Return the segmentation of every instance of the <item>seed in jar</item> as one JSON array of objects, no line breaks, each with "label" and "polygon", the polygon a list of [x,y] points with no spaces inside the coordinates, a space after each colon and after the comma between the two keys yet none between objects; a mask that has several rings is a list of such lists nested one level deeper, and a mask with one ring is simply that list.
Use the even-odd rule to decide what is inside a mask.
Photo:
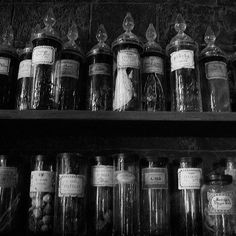
[{"label": "seed in jar", "polygon": [[52,206],[50,206],[52,205],[48,203],[45,207],[44,206],[43,213],[46,215],[48,215],[52,214],[53,210]]},{"label": "seed in jar", "polygon": [[42,207],[43,205],[43,203],[41,199],[37,198],[36,197],[35,203],[35,207],[38,208]]},{"label": "seed in jar", "polygon": [[30,197],[31,199],[36,197],[36,192],[30,192]]},{"label": "seed in jar", "polygon": [[52,217],[47,215],[45,215],[42,220],[43,220],[43,223],[46,224],[50,224],[52,220]]},{"label": "seed in jar", "polygon": [[42,210],[39,208],[37,208],[33,210],[33,216],[36,218],[41,218],[42,216]]},{"label": "seed in jar", "polygon": [[31,204],[32,206],[36,206],[36,199],[34,197],[31,202]]},{"label": "seed in jar", "polygon": [[52,196],[50,194],[46,194],[45,196],[44,194],[43,201],[47,203],[52,201]]}]

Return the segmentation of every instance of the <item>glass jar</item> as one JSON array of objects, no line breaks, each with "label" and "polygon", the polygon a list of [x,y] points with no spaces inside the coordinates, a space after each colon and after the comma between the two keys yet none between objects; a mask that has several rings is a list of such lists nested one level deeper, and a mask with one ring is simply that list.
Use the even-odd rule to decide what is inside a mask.
[{"label": "glass jar", "polygon": [[146,38],[148,41],[144,46],[144,52],[142,55],[142,110],[147,111],[166,111],[166,85],[164,65],[164,56],[163,52],[161,48],[155,41],[157,34],[153,24],[149,24],[149,26],[146,32]]},{"label": "glass jar", "polygon": [[141,110],[142,101],[141,100],[141,76],[140,72],[141,62],[140,55],[143,49],[142,47],[142,43],[138,37],[130,31],[134,28],[134,22],[132,17],[130,13],[127,13],[123,23],[123,27],[125,32],[121,35],[113,42],[112,46],[114,63],[113,64],[113,76],[114,80],[113,85],[113,111],[134,111]]},{"label": "glass jar", "polygon": [[52,160],[47,156],[39,154],[34,157],[32,161],[32,166],[30,186],[30,207],[28,211],[29,213],[29,218],[28,229],[31,235],[51,235],[53,231],[54,204],[55,180],[55,175],[54,166]]},{"label": "glass jar", "polygon": [[99,236],[104,236],[102,235],[110,236],[112,235],[112,231],[113,219],[112,221],[113,213],[113,178],[114,172],[113,161],[111,157],[107,156],[95,156],[91,161],[91,176],[90,199],[90,215],[92,219],[92,224],[90,228],[90,235]]},{"label": "glass jar", "polygon": [[201,196],[200,192],[202,177],[201,159],[199,158],[184,157],[179,160],[175,160],[174,163],[172,183],[174,184],[171,202],[171,206],[172,226],[172,231],[173,235],[190,236],[201,236],[202,234],[201,204]]},{"label": "glass jar", "polygon": [[181,112],[198,112],[202,111],[202,106],[200,86],[200,80],[198,64],[197,56],[198,54],[198,45],[194,40],[184,33],[186,25],[180,13],[176,18],[175,29],[178,33],[175,37],[173,37],[166,49],[167,53],[170,57],[171,72],[170,73],[171,99],[171,110]]},{"label": "glass jar", "polygon": [[201,89],[202,95],[203,111],[222,112],[229,112],[231,109],[230,104],[230,100],[229,83],[227,71],[227,60],[226,56],[221,49],[214,44],[216,38],[214,33],[210,27],[208,27],[205,36],[205,41],[207,44],[207,46],[200,54],[199,62],[201,75]]},{"label": "glass jar", "polygon": [[18,213],[20,200],[21,195],[19,187],[18,169],[15,167],[13,167],[7,155],[0,155],[0,235],[5,236],[15,235],[19,232],[16,226],[20,224],[16,221],[20,221],[20,218],[17,217],[19,212]]},{"label": "glass jar", "polygon": [[33,84],[31,100],[31,109],[58,109],[59,105],[60,82],[56,73],[61,63],[56,63],[60,58],[61,51],[62,47],[62,43],[57,34],[52,27],[56,23],[53,13],[51,8],[49,11],[44,19],[45,28],[34,34],[32,42],[33,44],[32,60],[33,78]]},{"label": "glass jar", "polygon": [[86,202],[87,196],[86,192],[87,172],[87,163],[85,159],[79,154],[73,153],[62,153],[57,155],[57,169],[56,184],[55,207],[55,213],[56,217],[54,219],[54,235],[59,236],[74,236],[78,235],[85,236],[87,232],[86,220],[87,214]]},{"label": "glass jar", "polygon": [[112,67],[113,59],[111,50],[109,46],[105,42],[107,38],[107,34],[105,29],[103,25],[99,26],[96,36],[98,43],[88,52],[87,56],[88,72],[87,95],[87,109],[92,111],[105,110],[112,110]]},{"label": "glass jar", "polygon": [[141,170],[142,178],[141,193],[141,235],[146,236],[154,235],[161,236],[165,236],[170,235],[170,209],[169,194],[168,173],[168,169],[167,167],[168,163],[168,159],[164,158],[158,158],[152,155],[147,155],[146,157],[141,159]]},{"label": "glass jar", "polygon": [[234,186],[230,183],[232,183],[232,176],[228,175],[210,174],[212,175],[207,176],[205,183],[202,187],[201,191],[202,199],[202,207],[203,229],[203,236],[230,236],[236,235],[236,224],[235,226],[236,218],[236,200],[235,196],[236,192]]},{"label": "glass jar", "polygon": [[25,110],[30,109],[31,96],[32,90],[33,75],[32,70],[32,48],[31,46],[27,46],[21,51],[20,56],[20,61],[18,75],[17,81],[16,96],[16,108],[19,110]]},{"label": "glass jar", "polygon": [[114,181],[113,210],[113,230],[114,236],[135,236],[139,235],[140,231],[140,224],[139,195],[139,169],[138,160],[137,156],[130,153],[120,153],[114,155],[115,168]]},{"label": "glass jar", "polygon": [[232,177],[232,181],[233,181],[232,183],[236,185],[236,158],[234,157],[228,157],[227,159],[226,157],[226,162],[225,175],[231,175]]}]

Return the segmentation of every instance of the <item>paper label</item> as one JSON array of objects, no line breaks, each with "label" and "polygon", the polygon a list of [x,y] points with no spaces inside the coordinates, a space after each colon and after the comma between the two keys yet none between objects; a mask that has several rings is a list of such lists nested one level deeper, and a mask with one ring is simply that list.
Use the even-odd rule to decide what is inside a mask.
[{"label": "paper label", "polygon": [[200,189],[201,185],[201,183],[202,169],[198,168],[179,168],[178,171],[178,188],[179,190],[184,189]]},{"label": "paper label", "polygon": [[213,79],[220,79],[227,80],[227,70],[226,63],[219,61],[211,61],[213,62],[209,62],[205,63],[206,78],[210,80]]},{"label": "paper label", "polygon": [[0,57],[0,74],[5,75],[9,75],[10,63],[11,59],[9,58]]},{"label": "paper label", "polygon": [[178,51],[171,53],[170,57],[171,59],[171,72],[175,71],[176,70],[184,68],[193,69],[195,68],[194,63],[194,52],[191,50],[182,50]]},{"label": "paper label", "polygon": [[31,59],[27,59],[22,61],[21,60],[19,67],[18,75],[18,79],[23,78],[29,77],[33,77],[32,65],[32,61]]},{"label": "paper label", "polygon": [[143,60],[143,73],[157,73],[163,75],[163,62],[162,58],[155,56],[148,56],[150,57],[145,57]]},{"label": "paper label", "polygon": [[145,189],[151,188],[152,189],[168,189],[168,180],[167,169],[165,168],[143,168],[142,171],[142,188]]},{"label": "paper label", "polygon": [[5,188],[16,187],[18,179],[17,169],[14,167],[0,167],[0,186],[1,188]]},{"label": "paper label", "polygon": [[78,61],[67,59],[63,59],[62,61],[61,59],[59,66],[60,64],[60,69],[61,77],[70,77],[76,79],[80,78],[79,77],[79,75],[80,63]]},{"label": "paper label", "polygon": [[211,215],[234,214],[236,213],[235,204],[235,197],[236,197],[234,192],[228,191],[229,192],[213,193],[207,193],[208,201],[208,214]]},{"label": "paper label", "polygon": [[128,171],[116,171],[115,174],[115,184],[133,184],[135,182],[135,178],[134,174]]},{"label": "paper label", "polygon": [[113,180],[114,170],[113,166],[102,165],[100,166],[92,166],[92,186],[107,187],[112,187],[113,185]]},{"label": "paper label", "polygon": [[58,196],[61,197],[67,196],[72,197],[77,197],[82,198],[84,197],[85,185],[85,176],[81,175],[69,174],[60,174],[59,177],[59,185]]},{"label": "paper label", "polygon": [[91,64],[89,67],[89,76],[98,75],[106,75],[110,76],[111,74],[111,66],[109,64],[103,63],[94,63],[96,64]]},{"label": "paper label", "polygon": [[32,54],[32,64],[44,64],[53,65],[55,61],[55,48],[50,46],[38,46],[34,48]]},{"label": "paper label", "polygon": [[55,182],[55,173],[51,171],[33,171],[32,170],[31,175],[30,192],[54,192],[55,190],[54,186]]},{"label": "paper label", "polygon": [[117,59],[117,68],[129,68],[127,67],[138,69],[140,68],[140,57],[138,51],[135,49],[124,49],[126,50],[121,50],[118,52]]},{"label": "paper label", "polygon": [[225,171],[226,176],[227,175],[231,175],[233,179],[234,182],[236,179],[236,169],[229,169],[231,170],[227,169]]}]

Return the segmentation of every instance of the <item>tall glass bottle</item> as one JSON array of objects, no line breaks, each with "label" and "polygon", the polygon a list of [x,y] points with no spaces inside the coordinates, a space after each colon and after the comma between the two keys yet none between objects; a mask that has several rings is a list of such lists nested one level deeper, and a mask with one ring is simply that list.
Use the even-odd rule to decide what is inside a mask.
[{"label": "tall glass bottle", "polygon": [[103,25],[100,25],[97,32],[96,36],[98,43],[88,52],[87,56],[88,72],[87,95],[87,108],[92,111],[105,110],[112,110],[112,71],[112,67],[113,59],[111,50],[109,46],[105,42],[107,39],[107,33]]},{"label": "tall glass bottle", "polygon": [[168,172],[168,167],[167,169],[168,160],[165,158],[158,158],[154,156],[149,156],[149,155],[141,159],[141,172],[142,176],[141,191],[141,235],[144,236],[165,236],[170,235],[170,208],[169,195]]},{"label": "tall glass bottle", "polygon": [[30,235],[51,235],[53,231],[54,203],[55,181],[55,177],[54,166],[52,160],[50,160],[48,156],[42,155],[41,154],[34,156],[32,162],[32,166],[30,186],[30,197],[31,201],[29,211],[28,209],[29,215],[29,219],[28,228]]},{"label": "tall glass bottle", "polygon": [[166,110],[166,86],[164,64],[164,56],[163,52],[161,48],[155,41],[157,34],[153,24],[149,24],[149,26],[146,32],[146,36],[147,42],[144,46],[144,52],[142,55],[142,110],[147,111],[162,111]]},{"label": "tall glass bottle", "polygon": [[143,49],[142,44],[140,40],[136,35],[131,32],[134,27],[134,21],[130,13],[127,14],[123,22],[123,29],[126,31],[121,35],[112,43],[113,57],[114,61],[113,66],[113,76],[114,80],[113,85],[113,111],[120,111],[141,110],[141,89],[142,91],[141,82],[141,77],[140,70],[141,64],[140,55]]},{"label": "tall glass bottle", "polygon": [[172,39],[167,47],[167,53],[170,57],[171,72],[170,73],[171,97],[171,110],[180,112],[195,111],[197,112],[202,111],[202,106],[200,86],[200,80],[198,64],[197,56],[198,52],[198,48],[197,44],[194,40],[184,33],[186,28],[186,24],[184,20],[180,14],[178,14],[175,24],[175,30],[177,31],[177,35],[174,37]]},{"label": "tall glass bottle", "polygon": [[58,35],[53,28],[56,21],[53,12],[51,7],[44,19],[45,28],[34,34],[34,37],[32,41],[33,45],[32,59],[33,79],[33,84],[31,100],[31,109],[58,109],[59,103],[59,98],[60,82],[56,73],[56,63],[60,56],[62,47],[62,43]]},{"label": "tall glass bottle", "polygon": [[118,154],[114,155],[115,168],[113,204],[114,209],[113,212],[113,230],[114,236],[138,236],[140,233],[140,223],[139,216],[140,218],[139,205],[139,169],[138,160],[135,155],[123,153]]},{"label": "tall glass bottle", "polygon": [[54,235],[59,236],[76,236],[78,235],[85,236],[87,227],[86,224],[86,208],[87,210],[86,201],[87,164],[86,161],[80,154],[70,153],[62,153],[58,154],[57,161],[56,192],[55,199],[55,206],[54,231]]},{"label": "tall glass bottle", "polygon": [[90,215],[92,219],[92,225],[90,225],[90,230],[89,235],[100,236],[106,235],[107,236],[112,236],[112,232],[113,220],[112,221],[113,213],[113,178],[114,172],[113,161],[111,157],[107,156],[103,156],[99,155],[101,156],[96,156],[92,159],[91,164],[91,176],[90,199]]},{"label": "tall glass bottle", "polygon": [[82,76],[83,54],[81,49],[75,42],[78,37],[78,33],[77,26],[74,21],[68,31],[67,37],[69,41],[64,44],[63,49],[61,55],[61,60],[57,62],[57,69],[59,72],[60,82],[59,109],[64,110],[81,109],[81,100],[82,100],[81,96],[82,90],[81,92],[82,87],[81,82],[82,84]]},{"label": "tall glass bottle", "polygon": [[199,60],[201,76],[201,91],[202,95],[203,111],[224,112],[230,111],[230,101],[229,84],[227,72],[227,60],[226,56],[220,48],[215,45],[215,41],[216,39],[215,35],[210,26],[209,26],[205,34],[205,41],[207,44],[206,48],[201,51]]},{"label": "tall glass bottle", "polygon": [[174,184],[171,202],[171,206],[172,212],[171,211],[172,221],[172,234],[178,236],[201,236],[202,234],[201,204],[201,196],[200,192],[202,177],[201,158],[195,158],[185,157],[187,158],[182,158],[178,161],[176,161],[173,174],[172,183]]}]

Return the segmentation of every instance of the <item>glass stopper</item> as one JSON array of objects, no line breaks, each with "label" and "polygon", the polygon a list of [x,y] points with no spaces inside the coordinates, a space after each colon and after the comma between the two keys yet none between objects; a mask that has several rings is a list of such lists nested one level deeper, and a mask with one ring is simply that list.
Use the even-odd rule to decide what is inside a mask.
[{"label": "glass stopper", "polygon": [[13,30],[12,26],[10,25],[6,28],[5,32],[4,32],[2,37],[3,41],[3,45],[10,46],[12,46],[14,37]]},{"label": "glass stopper", "polygon": [[212,26],[208,26],[206,31],[204,39],[207,44],[214,44],[214,43],[216,39],[216,37],[211,27]]},{"label": "glass stopper", "polygon": [[46,30],[48,30],[50,32],[54,31],[53,30],[52,26],[53,27],[55,25],[56,21],[53,11],[52,7],[51,9],[50,7],[46,15],[47,16],[45,16],[43,21],[46,27],[45,26]]},{"label": "glass stopper", "polygon": [[67,38],[68,38],[70,42],[75,42],[78,38],[78,31],[76,23],[73,21],[72,24],[69,29],[67,34]]},{"label": "glass stopper", "polygon": [[146,32],[146,38],[148,42],[154,42],[157,37],[157,33],[155,29],[153,24],[151,22],[151,25],[150,23]]},{"label": "glass stopper", "polygon": [[130,12],[128,12],[125,17],[123,23],[123,28],[127,33],[128,31],[128,33],[132,31],[134,27],[134,21],[133,17],[132,17]]},{"label": "glass stopper", "polygon": [[106,30],[103,24],[101,24],[98,28],[96,35],[96,38],[98,42],[102,44],[103,43],[107,40],[108,37],[107,34]]},{"label": "glass stopper", "polygon": [[178,14],[175,21],[175,30],[179,33],[180,33],[184,32],[186,28],[186,24],[184,19],[183,18],[181,14]]}]

